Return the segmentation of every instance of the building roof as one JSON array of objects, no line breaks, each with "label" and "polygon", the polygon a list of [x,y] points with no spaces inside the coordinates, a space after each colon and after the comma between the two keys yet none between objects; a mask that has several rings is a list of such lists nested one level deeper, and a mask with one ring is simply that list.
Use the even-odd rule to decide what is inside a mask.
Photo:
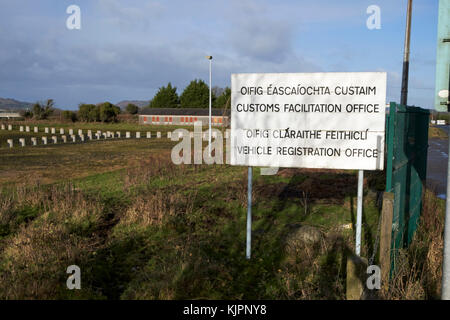
[{"label": "building roof", "polygon": [[[184,115],[209,116],[209,108],[143,108],[139,114],[140,115],[171,115],[180,116]],[[211,112],[213,116],[220,116],[224,115],[224,109],[217,109],[213,108]],[[228,109],[224,116],[229,116],[230,112]]]}]

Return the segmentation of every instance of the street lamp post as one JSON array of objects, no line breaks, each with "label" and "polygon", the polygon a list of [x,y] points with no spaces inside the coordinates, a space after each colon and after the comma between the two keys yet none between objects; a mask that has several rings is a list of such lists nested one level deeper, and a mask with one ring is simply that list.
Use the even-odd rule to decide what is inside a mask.
[{"label": "street lamp post", "polygon": [[206,57],[209,61],[209,150],[209,155],[211,158],[211,134],[212,110],[212,56],[206,56]]}]

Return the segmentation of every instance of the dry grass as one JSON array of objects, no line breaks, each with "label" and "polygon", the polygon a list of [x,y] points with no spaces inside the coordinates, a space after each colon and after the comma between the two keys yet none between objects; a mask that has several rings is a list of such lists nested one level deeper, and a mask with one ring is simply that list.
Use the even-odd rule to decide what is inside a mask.
[{"label": "dry grass", "polygon": [[83,237],[82,233],[88,231],[90,227],[101,220],[102,207],[98,202],[88,199],[74,188],[71,183],[65,185],[46,187],[37,185],[31,186],[19,186],[9,193],[0,192],[0,225],[5,226],[10,233],[2,242],[0,250],[0,299],[51,299],[57,297],[64,288],[66,276],[65,271],[68,266],[74,264],[80,264],[94,249],[99,244],[96,235],[92,234],[89,238]]},{"label": "dry grass", "polygon": [[120,224],[136,224],[144,228],[153,225],[161,225],[165,216],[174,216],[177,199],[177,195],[168,195],[158,190],[155,194],[137,198],[120,219]]},{"label": "dry grass", "polygon": [[420,223],[410,247],[406,249],[399,250],[398,258],[396,262],[396,270],[389,284],[389,289],[382,293],[383,299],[389,299],[400,300],[439,299],[441,290],[442,264],[444,211],[437,200],[435,195],[430,191],[426,189],[423,202],[423,209]]},{"label": "dry grass", "polygon": [[46,221],[40,223],[22,227],[17,235],[7,241],[5,248],[2,254],[2,263],[0,277],[0,297],[4,299],[54,299],[63,288],[67,276],[64,271],[70,264],[78,264],[83,257],[89,250],[90,245],[87,240],[68,233],[64,225],[53,223]]},{"label": "dry grass", "polygon": [[157,154],[153,154],[147,157],[147,159],[134,161],[129,162],[123,177],[123,181],[124,191],[127,192],[132,187],[146,183],[148,183],[152,178],[166,176],[173,177],[177,175],[183,174],[186,168],[184,165],[174,165],[170,159],[170,152],[162,152]]}]

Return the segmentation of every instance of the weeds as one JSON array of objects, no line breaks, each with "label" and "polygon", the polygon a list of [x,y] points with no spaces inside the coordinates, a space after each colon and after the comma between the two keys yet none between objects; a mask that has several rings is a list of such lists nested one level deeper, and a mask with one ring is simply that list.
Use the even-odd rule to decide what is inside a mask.
[{"label": "weeds", "polygon": [[410,246],[406,249],[400,249],[396,262],[396,269],[389,284],[389,288],[387,292],[383,292],[383,298],[388,299],[405,299],[409,300],[426,299],[439,299],[441,288],[442,266],[443,236],[444,212],[443,201],[439,199],[430,191],[426,189],[423,199],[423,209],[420,223]]}]

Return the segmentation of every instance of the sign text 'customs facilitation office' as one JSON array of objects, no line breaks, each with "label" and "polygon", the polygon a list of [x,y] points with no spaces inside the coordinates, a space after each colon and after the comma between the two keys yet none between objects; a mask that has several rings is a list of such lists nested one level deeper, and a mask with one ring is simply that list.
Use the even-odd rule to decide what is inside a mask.
[{"label": "sign text 'customs facilitation office'", "polygon": [[386,90],[386,72],[352,72],[350,73],[278,73],[256,74],[232,74],[231,81],[232,92],[231,107],[231,165],[283,167],[343,169],[374,170],[382,170],[384,162],[384,149]]}]

